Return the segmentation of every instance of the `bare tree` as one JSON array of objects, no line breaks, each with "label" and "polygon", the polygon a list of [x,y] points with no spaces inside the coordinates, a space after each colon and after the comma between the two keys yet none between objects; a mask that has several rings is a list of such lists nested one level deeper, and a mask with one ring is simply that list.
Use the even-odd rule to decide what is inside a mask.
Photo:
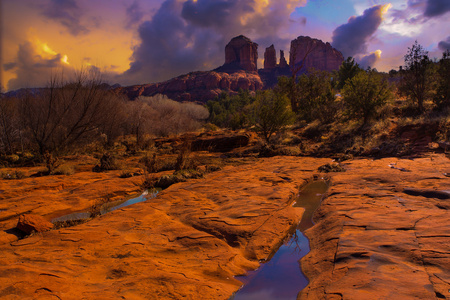
[{"label": "bare tree", "polygon": [[37,146],[38,150],[41,155],[47,152],[56,154],[84,143],[91,141],[100,134],[99,128],[108,118],[110,92],[102,88],[100,75],[96,73],[80,72],[73,81],[66,82],[62,75],[52,77],[47,88],[35,92],[29,91],[21,100],[21,117],[33,141]]},{"label": "bare tree", "polygon": [[22,146],[22,133],[19,122],[18,118],[18,114],[17,99],[5,98],[1,97],[0,100],[0,143],[1,151],[8,154],[12,154],[16,149],[16,145],[20,143]]}]

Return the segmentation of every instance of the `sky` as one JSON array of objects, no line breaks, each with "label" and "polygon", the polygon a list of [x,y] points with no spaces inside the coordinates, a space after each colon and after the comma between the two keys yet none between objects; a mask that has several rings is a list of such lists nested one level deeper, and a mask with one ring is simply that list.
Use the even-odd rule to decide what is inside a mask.
[{"label": "sky", "polygon": [[441,58],[443,50],[450,49],[450,0],[328,0],[0,0],[0,72],[1,91],[45,86],[52,76],[90,70],[100,70],[105,81],[111,84],[132,85],[163,81],[193,71],[210,70],[224,64],[224,47],[233,37],[243,34],[259,45],[258,67],[262,68],[265,48],[274,44],[277,51],[284,50],[288,59],[290,41],[299,36],[309,36],[330,43],[347,57],[352,56],[364,67],[370,66],[382,71],[396,69],[403,64],[404,55],[416,40],[427,50],[432,58]]}]

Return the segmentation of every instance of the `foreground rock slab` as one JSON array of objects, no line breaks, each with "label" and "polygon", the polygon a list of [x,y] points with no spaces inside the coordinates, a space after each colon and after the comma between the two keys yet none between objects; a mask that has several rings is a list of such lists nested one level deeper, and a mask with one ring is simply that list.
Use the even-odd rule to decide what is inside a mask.
[{"label": "foreground rock slab", "polygon": [[[313,176],[319,166],[331,161],[327,159],[321,159],[290,157],[277,157],[255,161],[250,164],[233,167],[229,166],[202,179],[175,184],[153,199],[120,209],[75,227],[54,230],[0,245],[0,298],[5,299],[221,299],[228,299],[242,284],[232,276],[243,274],[248,270],[257,268],[261,259],[266,259],[281,241],[292,226],[296,225],[302,214],[302,209],[292,207],[292,203],[300,185]],[[32,208],[33,189],[22,196],[26,206]],[[115,179],[104,177],[99,183],[107,185],[112,181],[121,186]],[[35,210],[48,214],[44,204]],[[73,186],[72,196],[76,195],[78,188]],[[81,195],[87,196],[84,184]],[[90,194],[96,194],[95,188]]]},{"label": "foreground rock slab", "polygon": [[443,155],[431,154],[427,157],[411,160],[407,159],[387,158],[378,160],[362,159],[345,162],[346,172],[332,175],[332,185],[325,200],[315,215],[316,225],[305,232],[310,239],[312,251],[301,261],[302,269],[311,281],[305,290],[299,295],[298,299],[450,299],[450,203],[447,196],[450,189],[450,181],[444,174],[450,171],[450,160]]}]

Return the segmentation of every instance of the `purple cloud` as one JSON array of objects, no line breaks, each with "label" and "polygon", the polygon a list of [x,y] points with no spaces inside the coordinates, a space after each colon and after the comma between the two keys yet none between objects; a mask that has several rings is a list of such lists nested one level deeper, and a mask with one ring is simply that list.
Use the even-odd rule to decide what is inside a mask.
[{"label": "purple cloud", "polygon": [[365,54],[367,51],[367,43],[368,41],[376,31],[382,22],[382,14],[384,9],[384,5],[377,5],[365,10],[362,16],[352,17],[347,21],[349,22],[338,27],[333,31],[332,42],[333,47],[341,51],[344,57],[353,56],[360,54]]}]

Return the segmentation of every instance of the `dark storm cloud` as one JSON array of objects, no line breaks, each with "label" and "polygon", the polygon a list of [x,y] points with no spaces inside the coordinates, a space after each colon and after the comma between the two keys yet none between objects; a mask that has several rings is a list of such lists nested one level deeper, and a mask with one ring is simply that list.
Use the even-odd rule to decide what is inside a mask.
[{"label": "dark storm cloud", "polygon": [[440,16],[450,11],[450,0],[427,0],[426,2],[426,6],[424,14],[427,17],[435,17]]},{"label": "dark storm cloud", "polygon": [[377,30],[382,21],[382,17],[383,5],[378,5],[365,10],[362,16],[352,17],[347,21],[349,22],[338,27],[333,31],[332,42],[333,47],[341,51],[344,57],[353,56],[360,54],[365,54],[367,51],[367,42]]},{"label": "dark storm cloud", "polygon": [[[224,64],[224,47],[233,37],[243,34],[259,44],[263,49],[273,43],[277,46],[289,42],[279,37],[280,28],[289,22],[289,16],[292,11],[293,5],[288,10],[288,4],[292,4],[292,0],[282,0],[268,4],[262,1],[248,0],[199,0],[195,1],[165,0],[152,19],[141,24],[138,31],[141,42],[134,50],[130,67],[119,80],[123,81],[148,83],[165,80],[184,73],[197,70],[209,70]],[[296,4],[304,3],[306,0],[298,0]]]},{"label": "dark storm cloud", "polygon": [[136,0],[131,5],[127,7],[126,12],[126,28],[128,29],[132,27],[136,24],[139,24],[142,20],[144,16],[144,12],[139,2]]},{"label": "dark storm cloud", "polygon": [[450,36],[444,41],[440,41],[438,45],[439,49],[443,51],[450,50]]},{"label": "dark storm cloud", "polygon": [[[226,25],[227,20],[229,19],[234,7],[236,7],[239,1],[231,1],[221,0],[215,1],[203,0],[199,0],[195,2],[190,0],[183,3],[182,13],[182,17],[189,22],[195,25],[202,27],[218,27]],[[251,10],[250,6],[248,10]]]},{"label": "dark storm cloud", "polygon": [[47,5],[43,6],[42,14],[48,18],[54,20],[58,22],[68,29],[68,30],[72,35],[76,36],[80,34],[85,34],[89,33],[89,29],[82,25],[80,20],[83,14],[83,12],[76,2],[73,0],[51,0]]}]

